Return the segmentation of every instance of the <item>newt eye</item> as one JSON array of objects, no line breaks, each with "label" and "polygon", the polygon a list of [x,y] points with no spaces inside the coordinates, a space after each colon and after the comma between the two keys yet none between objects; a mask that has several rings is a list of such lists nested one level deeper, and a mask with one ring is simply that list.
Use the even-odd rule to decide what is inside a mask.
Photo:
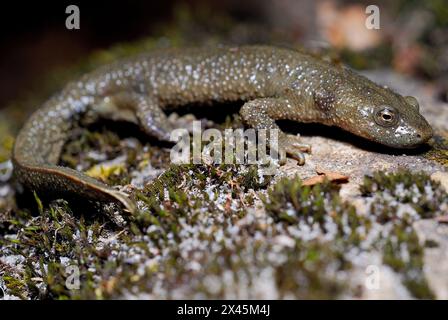
[{"label": "newt eye", "polygon": [[395,125],[398,121],[398,114],[396,110],[391,107],[387,106],[382,106],[376,111],[374,116],[375,122],[379,125],[386,127],[389,127]]}]

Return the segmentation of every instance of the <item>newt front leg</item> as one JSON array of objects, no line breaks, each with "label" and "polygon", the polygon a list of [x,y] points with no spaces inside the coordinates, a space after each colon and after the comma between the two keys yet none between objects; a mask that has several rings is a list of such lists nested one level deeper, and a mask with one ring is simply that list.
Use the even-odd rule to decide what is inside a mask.
[{"label": "newt front leg", "polygon": [[286,162],[285,153],[297,160],[300,165],[305,164],[305,159],[304,152],[308,153],[311,152],[311,146],[301,142],[299,136],[284,133],[275,122],[277,120],[291,119],[297,117],[297,111],[286,99],[274,98],[263,98],[250,101],[244,104],[240,111],[240,114],[243,120],[247,125],[257,129],[278,130],[278,141],[279,151],[282,156],[280,159],[283,164]]}]

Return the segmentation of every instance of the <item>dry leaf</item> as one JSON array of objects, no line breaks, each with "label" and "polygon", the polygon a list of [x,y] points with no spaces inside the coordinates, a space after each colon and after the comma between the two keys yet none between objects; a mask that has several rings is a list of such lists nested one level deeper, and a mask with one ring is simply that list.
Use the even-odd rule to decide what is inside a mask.
[{"label": "dry leaf", "polygon": [[305,179],[302,184],[304,186],[312,186],[317,184],[322,183],[325,181],[325,175],[318,175],[310,178]]},{"label": "dry leaf", "polygon": [[442,215],[444,216],[439,216],[434,219],[439,223],[448,223],[448,215]]},{"label": "dry leaf", "polygon": [[316,172],[318,175],[304,180],[302,184],[302,185],[307,186],[312,186],[316,184],[323,183],[325,180],[325,178],[332,182],[340,183],[344,183],[348,182],[349,177],[340,173],[326,170],[322,169],[323,168],[316,167]]}]

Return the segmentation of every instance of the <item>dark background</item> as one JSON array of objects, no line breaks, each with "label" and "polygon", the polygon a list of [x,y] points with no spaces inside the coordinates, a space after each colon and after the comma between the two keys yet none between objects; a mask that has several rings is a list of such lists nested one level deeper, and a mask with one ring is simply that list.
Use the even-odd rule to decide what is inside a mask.
[{"label": "dark background", "polygon": [[[15,97],[22,90],[30,86],[32,82],[42,74],[55,67],[76,62],[82,56],[98,48],[105,48],[118,41],[132,41],[144,35],[151,35],[151,27],[160,22],[171,18],[173,1],[78,1],[10,1],[1,4],[1,12],[0,27],[1,32],[0,69],[0,106],[4,105],[6,101]],[[81,30],[69,30],[65,29],[66,7],[71,4],[75,4],[79,6],[81,14]]]},{"label": "dark background", "polygon": [[[53,68],[76,63],[80,58],[97,49],[107,48],[118,42],[128,42],[145,37],[153,36],[160,25],[170,23],[173,19],[173,14],[176,8],[182,6],[193,12],[205,7],[212,12],[228,15],[239,21],[264,20],[258,9],[263,9],[263,5],[259,6],[256,1],[241,1],[227,0],[217,1],[195,0],[127,1],[105,0],[88,1],[82,0],[68,1],[9,1],[1,4],[0,35],[1,48],[0,53],[0,109],[11,99],[15,98],[22,92],[32,89],[32,84],[39,80],[40,75],[51,72]],[[66,30],[65,21],[68,15],[64,12],[69,4],[75,4],[80,8],[81,30]]]},{"label": "dark background", "polygon": [[[194,15],[201,11],[202,26],[188,31],[198,38],[212,37],[223,30],[213,30],[212,25],[222,17],[235,27],[233,38],[239,38],[240,42],[250,41],[271,43],[270,38],[263,35],[275,32],[292,43],[304,43],[315,40],[326,42],[332,47],[356,52],[362,51],[362,58],[350,56],[343,61],[357,68],[385,66],[401,72],[429,79],[437,79],[436,83],[444,83],[448,68],[448,0],[378,0],[374,1],[328,0],[198,0],[124,1],[47,0],[43,1],[7,1],[0,4],[0,110],[12,101],[21,99],[26,93],[38,91],[43,78],[54,70],[72,66],[99,49],[106,49],[117,43],[128,43],[142,38],[161,37],[161,26],[172,25],[180,30],[186,27],[177,25],[176,13],[180,7]],[[363,21],[365,17],[364,9],[369,4],[378,4],[381,9],[381,31],[366,33]],[[80,9],[81,30],[69,30],[65,29],[66,7],[75,3]],[[245,33],[245,29],[237,29],[239,23],[263,25],[265,29],[256,27],[257,36]],[[366,48],[366,36],[371,37],[372,46],[376,51]],[[323,27],[326,20],[330,24]]]}]

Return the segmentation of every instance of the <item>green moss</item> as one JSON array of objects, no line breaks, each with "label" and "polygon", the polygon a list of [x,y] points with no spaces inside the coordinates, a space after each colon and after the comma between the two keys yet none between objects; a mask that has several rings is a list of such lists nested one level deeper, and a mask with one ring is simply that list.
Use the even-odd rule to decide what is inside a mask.
[{"label": "green moss", "polygon": [[[329,282],[321,274],[325,268],[325,264],[330,262],[337,265],[338,270],[349,271],[352,267],[351,263],[343,254],[352,247],[358,247],[366,235],[357,228],[362,226],[368,231],[370,227],[370,221],[357,214],[353,206],[341,200],[338,186],[329,182],[313,186],[302,186],[301,180],[296,177],[292,179],[284,178],[278,181],[268,192],[267,196],[262,198],[266,211],[274,220],[291,226],[302,225],[307,225],[309,232],[301,227],[302,238],[306,239],[311,235],[306,235],[318,225],[321,233],[320,237],[331,234],[327,242],[316,244],[314,240],[301,242],[297,250],[302,253],[306,252],[306,259],[302,261],[307,267],[297,265],[294,267],[308,270],[306,278],[310,281],[309,289],[312,297],[316,293],[315,298],[323,298],[336,297],[348,285],[333,280]],[[295,281],[288,282],[289,276],[283,273],[284,279],[280,281],[293,287],[298,285]]]},{"label": "green moss", "polygon": [[[126,294],[150,293],[162,284],[163,290],[157,294],[173,299],[171,293],[181,286],[188,297],[224,298],[231,288],[250,287],[255,291],[263,273],[273,274],[273,289],[277,298],[335,298],[350,290],[348,282],[337,278],[335,272],[351,270],[352,266],[346,255],[350,248],[382,251],[384,262],[398,273],[409,290],[416,298],[433,298],[432,294],[423,276],[423,248],[411,227],[412,219],[406,217],[392,218],[396,208],[384,199],[372,206],[372,216],[366,217],[358,214],[353,206],[341,200],[338,186],[328,183],[311,187],[302,185],[299,178],[281,179],[269,189],[263,201],[267,214],[274,220],[267,224],[262,220],[245,225],[240,223],[249,215],[240,198],[248,188],[264,189],[253,181],[246,186],[241,183],[241,166],[231,165],[211,166],[203,165],[171,167],[143,190],[136,193],[136,198],[146,206],[128,228],[120,230],[98,217],[74,215],[64,202],[59,201],[41,209],[41,214],[33,218],[23,213],[0,222],[1,232],[17,232],[17,239],[1,238],[1,245],[26,258],[25,271],[19,274],[6,273],[9,293],[22,297],[63,299],[92,298],[97,299],[116,298]],[[427,192],[430,188],[438,202],[443,200],[436,184],[427,184],[424,174],[412,174],[404,171],[393,174],[376,174],[366,179],[362,187],[364,197],[384,197],[383,193],[391,194],[388,200],[412,201],[412,197],[398,193],[397,184],[403,184],[407,188]],[[322,235],[333,235],[323,242],[317,238],[306,240],[306,231],[302,229],[303,239],[291,237],[285,230],[298,225],[318,226]],[[76,265],[81,273],[81,289],[69,291],[64,284],[67,278],[66,265]],[[377,239],[370,248],[365,248],[366,236],[374,223],[392,224],[392,228]],[[417,201],[424,204],[428,211],[436,208],[436,203],[420,195]],[[287,245],[279,247],[274,239],[279,235],[289,238]],[[219,288],[213,291],[205,279],[215,279]],[[192,260],[200,264],[200,271],[194,271],[189,266]],[[387,206],[391,213],[384,217],[378,206]],[[255,179],[255,172],[245,169],[248,177],[242,181]],[[190,241],[199,245],[195,250],[188,249]],[[240,207],[228,210],[227,202]],[[231,282],[225,277],[229,271],[233,278]],[[258,241],[261,235],[270,241]],[[62,257],[68,261],[61,264]]]},{"label": "green moss", "polygon": [[12,130],[8,120],[4,112],[0,111],[0,163],[5,161],[10,158],[10,154],[12,150],[14,139]]},{"label": "green moss", "polygon": [[444,131],[436,131],[436,133],[431,141],[431,147],[432,147],[429,151],[424,154],[425,158],[435,161],[445,166],[448,166],[448,132]]},{"label": "green moss", "polygon": [[26,297],[26,290],[25,292],[26,287],[27,287],[25,282],[12,275],[10,275],[6,274],[2,277],[6,287],[10,290],[11,294],[19,297],[23,299]]},{"label": "green moss", "polygon": [[415,298],[420,299],[433,299],[434,295],[428,285],[423,273],[423,246],[420,245],[417,235],[413,230],[403,230],[403,225],[397,225],[392,232],[389,239],[386,239],[386,243],[383,250],[383,262],[391,267],[393,270],[401,275],[403,283]]},{"label": "green moss", "polygon": [[[205,297],[223,298],[225,290],[232,290],[232,286],[246,286],[247,278],[256,287],[263,270],[272,269],[279,297],[293,296],[304,298],[333,298],[342,292],[344,285],[327,273],[321,271],[333,268],[335,259],[342,259],[339,252],[315,242],[309,244],[298,242],[296,247],[285,247],[280,254],[286,258],[286,262],[276,266],[271,260],[274,243],[263,244],[251,239],[254,232],[267,232],[262,224],[257,223],[247,228],[239,228],[238,235],[233,231],[236,223],[247,215],[240,198],[243,191],[250,187],[258,190],[262,187],[256,184],[254,171],[249,169],[245,180],[251,181],[248,186],[240,185],[242,167],[234,165],[211,166],[200,165],[196,166],[172,166],[152,184],[136,195],[149,207],[132,224],[128,233],[126,229],[116,232],[112,231],[114,227],[103,221],[73,214],[64,202],[56,202],[47,208],[43,207],[40,215],[32,219],[26,217],[9,221],[2,226],[2,231],[14,229],[18,236],[18,241],[2,240],[5,247],[14,247],[14,251],[26,257],[27,273],[14,276],[21,282],[19,289],[24,290],[32,297],[60,299],[95,298],[113,298],[129,292],[150,292],[161,275],[165,279],[162,286],[169,292],[180,285],[187,286],[190,296],[201,294]],[[191,237],[207,246],[201,254],[201,274],[220,278],[225,277],[225,272],[231,272],[236,277],[233,284],[219,283],[230,286],[217,292],[213,291],[202,281],[202,277],[186,267],[190,261],[179,246]],[[61,263],[61,257],[68,259],[66,263],[78,266],[82,277],[80,290],[68,290],[65,285],[66,278],[65,265]],[[162,261],[147,266],[143,274],[139,270],[140,263],[125,263],[126,259],[139,256],[146,261],[152,258],[156,249],[167,252]],[[226,242],[219,242],[209,227],[223,233]],[[119,246],[105,243],[103,239],[113,236],[119,241]],[[228,201],[241,205],[239,210],[226,208]],[[211,192],[217,188],[216,197],[220,197],[222,191],[226,196],[218,202]],[[285,280],[306,279],[301,284]],[[38,285],[38,278],[42,279],[44,287]],[[196,233],[188,233],[191,228],[197,229]],[[347,268],[343,262],[340,268]],[[113,255],[118,251],[121,255]]]},{"label": "green moss", "polygon": [[379,242],[383,252],[383,262],[391,267],[402,276],[403,283],[415,298],[435,298],[429,287],[423,273],[424,244],[421,244],[412,226],[415,221],[419,219],[433,218],[443,213],[444,208],[448,208],[448,196],[440,184],[431,180],[428,175],[422,172],[413,173],[403,169],[395,173],[376,172],[371,176],[365,177],[361,190],[364,196],[373,197],[371,211],[380,224],[389,224],[390,233],[383,234]]},{"label": "green moss", "polygon": [[433,240],[427,239],[429,240],[425,240],[424,247],[427,248],[435,248],[439,247],[439,243]]},{"label": "green moss", "polygon": [[266,210],[275,220],[293,224],[304,223],[311,227],[316,223],[319,225],[323,233],[327,233],[327,222],[333,224],[337,227],[336,241],[345,241],[347,246],[358,245],[362,241],[363,235],[357,232],[357,228],[363,226],[367,231],[370,227],[370,221],[362,216],[357,214],[355,208],[351,205],[341,200],[339,193],[339,186],[328,181],[322,184],[318,184],[314,186],[302,186],[301,180],[297,177],[293,179],[282,179],[271,188],[268,192],[268,197],[263,199]]},{"label": "green moss", "polygon": [[[405,204],[410,206],[421,218],[433,218],[440,213],[441,204],[446,203],[446,192],[441,187],[439,182],[433,181],[425,172],[411,172],[407,170],[401,169],[394,173],[377,172],[370,176],[366,176],[363,183],[360,187],[361,193],[365,196],[379,196],[381,202],[374,205],[374,211],[383,222],[390,221],[396,219],[397,206]],[[392,211],[390,207],[391,203],[390,197],[397,201]]]},{"label": "green moss", "polygon": [[[423,273],[423,262],[424,248],[412,227],[413,222],[422,218],[433,218],[442,213],[443,208],[448,208],[448,197],[439,184],[430,180],[428,175],[422,172],[412,173],[406,170],[400,170],[395,173],[376,172],[371,176],[366,176],[360,189],[363,196],[373,198],[369,216],[359,215],[353,206],[341,201],[337,186],[327,183],[311,187],[302,185],[300,179],[282,179],[273,186],[263,200],[267,213],[277,221],[292,225],[307,225],[311,229],[317,224],[323,234],[329,234],[328,226],[335,225],[337,232],[333,231],[332,244],[332,253],[339,253],[343,258],[343,253],[351,247],[365,248],[364,240],[374,224],[387,225],[383,232],[377,235],[369,250],[379,250],[383,255],[383,262],[399,274],[403,283],[415,298],[434,298]],[[340,263],[349,269],[349,264],[342,259]]]},{"label": "green moss", "polygon": [[149,185],[145,188],[144,193],[149,196],[157,196],[159,200],[163,200],[165,190],[175,189],[181,182],[186,173],[187,175],[189,170],[194,169],[195,165],[171,165],[167,170],[156,179]]},{"label": "green moss", "polygon": [[239,184],[246,190],[252,189],[257,190],[267,186],[270,183],[272,176],[265,176],[260,182],[258,167],[254,165],[253,166],[249,166],[248,170],[241,175],[238,179]]},{"label": "green moss", "polygon": [[[348,284],[338,280],[331,276],[327,276],[323,273],[331,264],[340,263],[340,270],[349,270],[346,260],[340,252],[336,250],[331,246],[314,241],[307,243],[303,243],[298,246],[299,250],[295,250],[290,252],[286,263],[280,266],[277,275],[277,282],[279,287],[282,292],[294,292],[296,297],[304,299],[334,299],[349,288]],[[299,283],[295,278],[299,272],[302,276],[303,282]]]},{"label": "green moss", "polygon": [[268,198],[264,198],[265,207],[268,213],[273,215],[274,219],[279,220],[283,220],[292,223],[296,223],[301,219],[306,219],[310,217],[322,224],[327,213],[326,203],[334,197],[337,193],[337,188],[328,183],[311,187],[307,186],[302,186],[300,178],[291,179],[283,178],[270,189],[268,193]]}]

